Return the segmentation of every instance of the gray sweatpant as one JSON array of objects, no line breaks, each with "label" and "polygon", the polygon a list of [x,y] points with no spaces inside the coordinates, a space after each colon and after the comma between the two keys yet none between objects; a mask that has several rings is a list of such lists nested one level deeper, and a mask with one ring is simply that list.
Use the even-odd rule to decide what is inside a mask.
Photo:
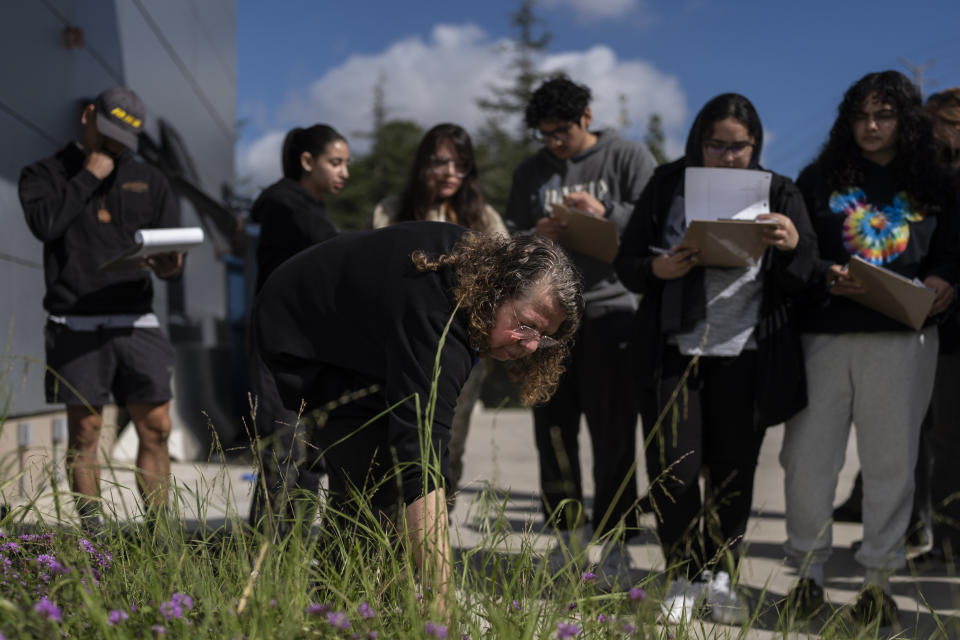
[{"label": "gray sweatpant", "polygon": [[833,502],[852,421],[856,425],[857,447],[863,474],[863,542],[855,557],[859,563],[870,569],[893,570],[905,565],[903,540],[910,518],[920,426],[931,396],[938,351],[938,335],[935,326],[919,331],[803,335],[809,401],[807,407],[787,422],[780,458],[785,474],[787,540],[785,548],[789,564],[799,567],[825,563],[831,552]]}]

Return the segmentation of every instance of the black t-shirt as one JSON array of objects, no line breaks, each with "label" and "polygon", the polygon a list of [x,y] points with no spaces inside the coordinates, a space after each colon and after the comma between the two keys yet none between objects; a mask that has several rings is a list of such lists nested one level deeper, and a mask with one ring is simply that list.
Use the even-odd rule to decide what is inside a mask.
[{"label": "black t-shirt", "polygon": [[151,274],[146,271],[100,272],[99,267],[134,245],[134,233],[141,228],[177,227],[181,224],[178,203],[165,178],[159,171],[125,153],[117,159],[115,170],[102,181],[84,168],[86,153],[72,142],[52,157],[27,166],[20,174],[19,194],[28,226],[34,235],[44,243],[44,261],[46,288],[44,307],[49,313],[84,315],[127,313],[148,313],[152,310],[153,294]]},{"label": "black t-shirt", "polygon": [[[419,424],[427,424],[435,364],[439,365],[430,439],[442,452],[445,448],[457,398],[477,355],[468,343],[466,318],[455,312],[453,271],[419,272],[411,261],[411,252],[421,248],[431,258],[449,251],[466,230],[458,225],[434,222],[408,222],[373,231],[345,233],[302,252],[280,265],[265,283],[254,305],[251,326],[254,347],[275,378],[284,406],[296,412],[304,399],[309,410],[335,399],[359,384],[375,383],[381,386],[373,401],[361,403],[371,414],[357,416],[358,422],[396,404],[387,417],[357,434],[374,442],[383,442],[383,434],[372,431],[386,428],[386,437],[401,464],[408,463],[401,473],[404,500],[408,503],[422,494],[421,452]],[[437,353],[445,330],[446,334],[438,360]],[[419,395],[419,411],[411,394]]]}]

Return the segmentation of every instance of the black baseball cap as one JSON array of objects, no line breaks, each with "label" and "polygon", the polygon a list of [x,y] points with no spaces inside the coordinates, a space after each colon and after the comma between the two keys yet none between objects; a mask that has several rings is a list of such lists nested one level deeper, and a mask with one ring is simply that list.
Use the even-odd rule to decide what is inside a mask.
[{"label": "black baseball cap", "polygon": [[94,101],[96,116],[96,128],[103,135],[118,141],[128,148],[135,151],[138,146],[138,134],[142,129],[145,118],[145,108],[143,102],[132,90],[121,87],[116,87],[103,91]]}]

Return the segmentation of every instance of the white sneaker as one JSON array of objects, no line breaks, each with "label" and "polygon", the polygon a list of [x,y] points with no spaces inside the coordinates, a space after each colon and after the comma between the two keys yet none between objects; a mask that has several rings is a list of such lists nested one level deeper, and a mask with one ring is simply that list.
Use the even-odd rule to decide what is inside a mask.
[{"label": "white sneaker", "polygon": [[589,559],[587,553],[588,546],[593,536],[593,528],[589,524],[578,528],[567,530],[559,530],[556,542],[548,554],[546,559],[550,573],[556,573],[571,566],[579,570],[587,565]]},{"label": "white sneaker", "polygon": [[712,620],[716,623],[741,625],[746,622],[748,615],[747,609],[732,587],[729,573],[725,571],[717,571],[714,575],[710,570],[705,570],[702,575],[705,582],[706,601],[710,608]]},{"label": "white sneaker", "polygon": [[672,580],[661,604],[661,619],[664,624],[673,625],[688,624],[692,618],[693,613],[703,595],[704,584],[698,582],[692,583],[685,578]]},{"label": "white sneaker", "polygon": [[621,542],[608,542],[604,547],[601,553],[601,561],[597,570],[599,581],[608,589],[612,591],[626,591],[633,586],[630,563],[630,556],[625,544]]}]

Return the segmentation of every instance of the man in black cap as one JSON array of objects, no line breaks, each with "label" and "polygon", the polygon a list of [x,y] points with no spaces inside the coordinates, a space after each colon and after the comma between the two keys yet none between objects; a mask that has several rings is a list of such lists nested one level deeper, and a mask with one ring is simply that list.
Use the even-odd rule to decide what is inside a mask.
[{"label": "man in black cap", "polygon": [[[118,87],[106,90],[82,110],[82,142],[70,142],[53,156],[23,168],[19,183],[19,195],[30,231],[44,243],[45,294],[44,307],[49,315],[45,330],[47,370],[45,384],[47,402],[66,404],[69,432],[67,465],[72,489],[78,497],[77,507],[85,527],[99,525],[99,471],[97,455],[103,405],[113,397],[117,404],[125,405],[135,425],[140,443],[137,459],[139,488],[150,513],[166,505],[170,462],[167,444],[170,428],[169,408],[173,350],[152,310],[153,290],[149,271],[101,271],[99,267],[133,245],[136,230],[180,226],[178,203],[161,172],[133,158],[146,113],[142,101],[132,90]],[[148,258],[145,266],[165,280],[180,275],[183,254],[173,253]]]}]

